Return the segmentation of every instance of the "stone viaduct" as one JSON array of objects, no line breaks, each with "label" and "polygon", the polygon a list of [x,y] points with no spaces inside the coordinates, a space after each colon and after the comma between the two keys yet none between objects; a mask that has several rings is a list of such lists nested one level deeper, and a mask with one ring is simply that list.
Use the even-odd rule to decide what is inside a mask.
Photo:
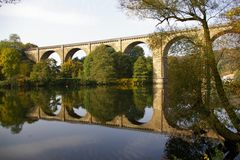
[{"label": "stone viaduct", "polygon": [[[42,60],[47,59],[52,53],[56,52],[60,57],[62,62],[64,62],[71,58],[77,51],[82,50],[87,54],[88,54],[98,46],[102,44],[109,46],[115,49],[115,51],[120,51],[126,54],[130,52],[132,48],[139,44],[144,43],[150,46],[150,41],[151,34],[147,35],[143,35],[128,37],[110,39],[94,41],[85,42],[69,44],[59,45],[40,47],[28,50],[26,53],[29,58],[37,63]],[[188,38],[189,40],[196,41],[196,38],[201,41],[203,36],[203,30],[196,28],[192,28],[194,29],[172,31],[159,33],[158,48],[152,49],[153,57],[153,83],[158,84],[163,84],[166,80],[166,73],[167,55],[170,48],[173,43],[183,38]],[[220,26],[212,26],[210,29],[211,37],[213,41],[220,36],[226,33],[232,32],[230,26],[222,25]]]}]

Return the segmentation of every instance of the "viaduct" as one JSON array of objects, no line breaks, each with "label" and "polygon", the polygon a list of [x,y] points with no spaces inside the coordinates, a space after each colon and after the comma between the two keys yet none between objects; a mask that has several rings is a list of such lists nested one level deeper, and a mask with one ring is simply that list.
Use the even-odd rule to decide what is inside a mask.
[{"label": "viaduct", "polygon": [[[26,51],[27,56],[36,63],[40,61],[48,58],[52,53],[56,52],[60,57],[62,62],[64,62],[71,58],[77,51],[82,50],[87,54],[88,54],[98,46],[100,45],[104,45],[112,47],[116,51],[120,51],[126,54],[130,52],[132,48],[139,44],[144,43],[150,46],[150,39],[151,35],[140,35],[138,36],[126,37],[110,39],[94,41],[85,42],[69,44],[49,46],[35,48],[30,50]],[[167,55],[170,48],[173,43],[183,38],[187,38],[194,42],[197,39],[201,41],[203,37],[203,30],[196,28],[192,28],[194,29],[172,31],[159,33],[160,37],[158,43],[158,47],[152,49],[153,65],[153,84],[165,84],[167,76],[166,75],[167,59]],[[220,36],[227,33],[231,33],[231,27],[226,25],[221,25],[217,26],[211,26],[210,30],[212,41],[213,41]]]}]

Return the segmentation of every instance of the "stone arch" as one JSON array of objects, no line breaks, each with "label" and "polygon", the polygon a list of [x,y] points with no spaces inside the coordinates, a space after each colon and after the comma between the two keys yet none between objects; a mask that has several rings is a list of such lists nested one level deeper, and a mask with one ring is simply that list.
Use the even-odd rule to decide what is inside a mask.
[{"label": "stone arch", "polygon": [[240,34],[240,31],[237,31],[232,29],[228,29],[217,33],[214,35],[213,36],[211,39],[212,43],[213,42],[218,38],[224,35],[230,33],[234,33],[232,34],[236,33],[234,34]]},{"label": "stone arch", "polygon": [[139,44],[141,44],[145,43],[146,44],[145,42],[141,41],[137,41],[130,43],[124,50],[124,52],[125,54],[129,54],[133,48]]},{"label": "stone arch", "polygon": [[53,53],[56,52],[61,60],[61,55],[57,52],[54,50],[49,50],[45,52],[44,52],[40,58],[40,61],[45,60]]},{"label": "stone arch", "polygon": [[165,57],[169,56],[168,55],[169,50],[174,43],[180,40],[185,39],[190,40],[188,41],[194,44],[195,44],[195,43],[192,37],[189,37],[185,35],[179,35],[181,36],[177,36],[168,41],[163,50],[163,56]]},{"label": "stone arch", "polygon": [[87,112],[84,116],[76,114],[73,109],[72,107],[65,106],[67,111],[70,117],[71,116],[73,118],[79,119],[84,118],[87,114]]},{"label": "stone arch", "polygon": [[102,44],[92,44],[91,47],[91,53],[93,51],[98,47],[102,45],[106,46],[107,47],[111,48],[115,51],[118,51],[116,47],[113,45],[105,43],[107,44],[103,43],[100,43]]},{"label": "stone arch", "polygon": [[55,113],[51,111],[49,111],[45,108],[41,108],[41,110],[46,116],[53,117],[57,117],[62,116],[64,111],[63,112],[64,108],[61,106],[59,111],[57,112],[59,113]]},{"label": "stone arch", "polygon": [[239,69],[238,65],[238,61],[240,57],[239,51],[240,47],[240,31],[235,30],[231,29],[227,29],[222,31],[221,31],[213,35],[212,39],[212,46],[215,57],[215,58],[219,73],[223,81],[227,81],[229,79],[234,79],[235,74],[238,69]]},{"label": "stone arch", "polygon": [[81,51],[81,50],[85,52],[85,53],[87,57],[87,53],[84,49],[80,48],[71,48],[73,49],[69,50],[65,57],[64,61],[66,61],[72,58],[76,52]]},{"label": "stone arch", "polygon": [[152,114],[151,117],[147,122],[139,122],[138,120],[132,119],[131,119],[127,117],[127,119],[131,124],[139,126],[144,126],[142,125],[147,126],[150,124],[151,124],[154,119],[154,117]]}]

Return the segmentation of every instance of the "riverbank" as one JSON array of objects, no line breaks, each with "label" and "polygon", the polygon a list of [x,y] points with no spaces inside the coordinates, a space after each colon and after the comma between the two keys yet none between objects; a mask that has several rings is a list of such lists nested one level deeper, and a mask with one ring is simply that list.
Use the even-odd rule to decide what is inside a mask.
[{"label": "riverbank", "polygon": [[152,84],[152,80],[141,78],[143,79],[137,78],[129,78],[119,79],[113,80],[107,83],[98,83],[94,81],[82,81],[81,79],[75,78],[58,78],[53,81],[45,82],[40,82],[32,81],[28,79],[19,79],[13,82],[8,80],[0,81],[0,88],[8,89],[17,88],[26,88],[24,89],[33,88],[45,88],[52,87],[71,88],[79,88],[83,86],[120,86],[118,85],[125,86],[139,86],[148,85]]}]

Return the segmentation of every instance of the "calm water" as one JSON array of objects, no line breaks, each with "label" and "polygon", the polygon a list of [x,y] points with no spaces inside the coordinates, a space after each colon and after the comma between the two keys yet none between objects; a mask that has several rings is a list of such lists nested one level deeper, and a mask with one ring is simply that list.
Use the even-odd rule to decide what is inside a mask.
[{"label": "calm water", "polygon": [[[99,87],[95,88],[85,88],[77,90],[72,89],[64,90],[46,90],[24,91],[0,91],[0,159],[5,160],[12,159],[21,160],[28,160],[37,159],[41,160],[48,159],[127,159],[131,160],[134,159],[162,159],[172,154],[193,158],[208,147],[217,145],[225,139],[231,139],[233,142],[239,138],[238,132],[231,120],[227,115],[228,110],[221,108],[216,108],[211,114],[208,110],[192,105],[190,101],[185,105],[170,95],[172,99],[167,107],[163,96],[164,90],[158,87],[145,87],[132,89],[121,87]],[[235,113],[239,116],[239,110],[235,109]],[[214,121],[215,127],[211,126]],[[219,131],[219,126],[223,128]],[[184,149],[179,151],[179,147]],[[205,147],[199,147],[205,145]]]}]

